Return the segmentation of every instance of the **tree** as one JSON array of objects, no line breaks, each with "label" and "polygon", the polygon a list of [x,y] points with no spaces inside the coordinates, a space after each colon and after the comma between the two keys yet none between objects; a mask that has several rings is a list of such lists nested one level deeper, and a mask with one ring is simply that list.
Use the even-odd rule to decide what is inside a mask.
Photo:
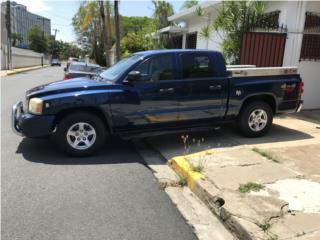
[{"label": "tree", "polygon": [[196,0],[185,0],[182,6],[181,5],[181,10],[186,9],[188,9],[194,6],[197,6],[198,5],[198,1]]},{"label": "tree", "polygon": [[157,29],[160,29],[165,27],[169,25],[171,23],[168,21],[168,17],[174,14],[174,12],[172,4],[168,2],[161,0],[152,0],[152,2],[154,6],[154,11],[153,15],[157,22]]},{"label": "tree", "polygon": [[23,39],[23,38],[20,33],[11,33],[12,46],[15,47],[17,44],[17,42],[21,42]]},{"label": "tree", "polygon": [[256,26],[260,19],[263,18],[264,10],[264,3],[261,1],[224,1],[223,4],[222,9],[219,14],[213,25],[216,31],[222,31],[224,35],[222,46],[223,53],[226,59],[232,64],[240,64],[240,56],[242,39],[244,32],[248,31],[252,28]]},{"label": "tree", "polygon": [[39,26],[35,25],[37,26],[32,26],[28,31],[27,36],[28,34],[28,40],[30,41],[29,48],[37,52],[43,53],[47,53],[47,42],[46,38],[43,38],[43,33],[42,29]]},{"label": "tree", "polygon": [[120,16],[121,25],[120,32],[121,37],[122,37],[126,35],[130,32],[134,32],[136,33],[143,30],[144,29],[148,28],[152,25],[154,25],[154,19],[148,17],[144,17],[132,16],[131,17],[125,16]]},{"label": "tree", "polygon": [[115,0],[114,3],[114,9],[115,27],[115,37],[116,51],[116,61],[118,62],[120,59],[120,27],[119,16],[119,12],[118,8],[119,0]]},{"label": "tree", "polygon": [[103,1],[99,1],[99,6],[101,21],[102,34],[102,38],[104,42],[104,49],[106,61],[106,66],[108,67],[110,66],[109,51],[109,41],[108,30],[106,25],[105,10],[104,3]]},{"label": "tree", "polygon": [[102,35],[102,23],[100,15],[100,7],[97,1],[82,1],[80,6],[77,12],[72,19],[72,23],[75,33],[77,37],[78,43],[83,49],[83,54],[87,55],[91,58],[95,60],[95,62],[101,65],[106,65],[106,58],[104,54],[105,50],[104,42],[105,40]]}]

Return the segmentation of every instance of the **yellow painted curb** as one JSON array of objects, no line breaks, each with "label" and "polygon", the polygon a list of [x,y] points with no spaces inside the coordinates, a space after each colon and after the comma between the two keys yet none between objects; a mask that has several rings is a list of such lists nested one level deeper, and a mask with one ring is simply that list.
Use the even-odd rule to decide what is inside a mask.
[{"label": "yellow painted curb", "polygon": [[27,68],[12,70],[12,71],[7,73],[1,74],[1,77],[8,76],[20,73],[29,71],[34,70],[40,69],[43,68],[47,67],[50,65],[46,65],[42,66],[38,66]]},{"label": "yellow painted curb", "polygon": [[185,157],[181,156],[179,156],[171,159],[169,162],[170,165],[173,169],[178,175],[183,177],[187,179],[187,183],[189,188],[193,191],[195,187],[196,184],[194,183],[200,179],[204,179],[204,175],[198,172],[193,171],[192,168],[191,164],[187,161]]}]

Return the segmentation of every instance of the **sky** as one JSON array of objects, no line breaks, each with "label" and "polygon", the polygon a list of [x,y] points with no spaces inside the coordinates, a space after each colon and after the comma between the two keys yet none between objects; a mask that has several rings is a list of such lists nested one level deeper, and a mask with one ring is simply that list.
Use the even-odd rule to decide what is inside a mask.
[{"label": "sky", "polygon": [[[80,5],[81,0],[13,0],[26,6],[28,11],[42,16],[51,19],[51,26],[52,34],[54,34],[54,29],[58,29],[56,39],[65,41],[69,42],[73,42],[76,40],[71,23],[72,23],[72,18],[77,11]],[[151,0],[120,0],[120,4],[119,9],[120,14],[126,16],[151,16],[153,12],[153,5]],[[179,12],[183,1],[172,0],[170,1],[173,5],[175,12]]]}]

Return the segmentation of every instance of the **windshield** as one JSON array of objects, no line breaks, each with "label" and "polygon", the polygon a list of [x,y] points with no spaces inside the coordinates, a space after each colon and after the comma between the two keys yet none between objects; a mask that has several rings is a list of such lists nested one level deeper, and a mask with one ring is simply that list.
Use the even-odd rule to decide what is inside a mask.
[{"label": "windshield", "polygon": [[100,76],[101,77],[106,80],[109,81],[116,81],[125,71],[136,63],[141,59],[141,55],[133,55],[120,61],[116,64],[112,66],[106,70],[101,73]]}]

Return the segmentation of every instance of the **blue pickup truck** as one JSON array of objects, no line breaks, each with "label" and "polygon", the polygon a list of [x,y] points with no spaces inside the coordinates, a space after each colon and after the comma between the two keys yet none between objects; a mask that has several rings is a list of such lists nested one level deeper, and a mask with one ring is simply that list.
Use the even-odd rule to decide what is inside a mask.
[{"label": "blue pickup truck", "polygon": [[114,65],[97,76],[89,78],[77,78],[73,80],[56,82],[36,87],[28,91],[24,102],[20,101],[12,107],[12,124],[13,130],[17,135],[34,138],[53,136],[61,149],[74,156],[86,156],[95,152],[104,145],[110,135],[118,135],[122,137],[141,137],[150,135],[197,130],[211,129],[223,123],[236,121],[241,132],[247,137],[259,137],[265,135],[270,129],[274,114],[295,112],[300,110],[302,106],[303,83],[296,69],[291,67],[267,68],[256,68],[248,66],[231,66],[226,68],[224,59],[221,53],[215,51],[201,50],[157,50],[136,53]]}]

